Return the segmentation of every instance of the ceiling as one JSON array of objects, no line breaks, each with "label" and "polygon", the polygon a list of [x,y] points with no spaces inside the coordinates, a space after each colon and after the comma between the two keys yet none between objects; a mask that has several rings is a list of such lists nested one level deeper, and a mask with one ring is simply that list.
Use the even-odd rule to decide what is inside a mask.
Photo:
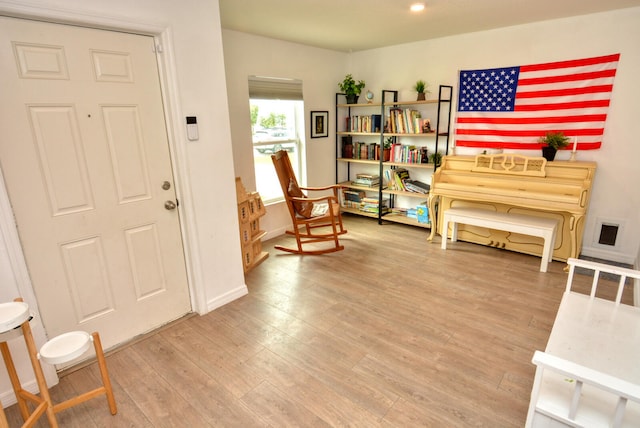
[{"label": "ceiling", "polygon": [[[348,52],[371,49],[417,41],[553,19],[639,6],[640,0],[219,0],[220,5],[222,28],[329,49]],[[426,7],[422,13],[411,13],[408,6],[418,2],[424,3]]]}]

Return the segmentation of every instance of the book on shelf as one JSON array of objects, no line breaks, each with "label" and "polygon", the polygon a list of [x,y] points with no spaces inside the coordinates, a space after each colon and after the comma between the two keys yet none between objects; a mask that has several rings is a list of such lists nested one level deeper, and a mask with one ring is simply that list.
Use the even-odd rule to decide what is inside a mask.
[{"label": "book on shelf", "polygon": [[360,178],[356,178],[356,179],[351,181],[351,184],[357,186],[371,187],[375,187],[379,185],[379,178],[372,179]]},{"label": "book on shelf", "polygon": [[353,115],[346,118],[346,128],[348,132],[371,133],[380,132],[381,128],[381,114],[373,114],[371,115]]},{"label": "book on shelf", "polygon": [[364,173],[357,173],[355,179],[351,183],[355,185],[366,186],[372,187],[378,185],[380,177],[376,175]]},{"label": "book on shelf", "polygon": [[396,168],[398,169],[393,169],[389,171],[390,178],[388,182],[388,189],[394,190],[405,191],[406,189],[404,185],[404,181],[410,178],[410,175],[408,170],[404,168]]},{"label": "book on shelf", "polygon": [[372,117],[372,132],[380,132],[382,128],[381,129],[382,123],[382,116],[379,114],[374,114],[370,117]]},{"label": "book on shelf", "polygon": [[427,146],[418,147],[411,145],[393,144],[391,148],[391,162],[414,163],[428,163]]},{"label": "book on shelf", "polygon": [[392,212],[399,215],[403,215],[410,219],[413,219],[422,224],[429,224],[428,209],[426,201],[414,207],[408,208],[393,208]]},{"label": "book on shelf", "polygon": [[361,159],[369,159],[369,152],[368,145],[364,143],[363,142],[360,146],[359,157]]},{"label": "book on shelf", "polygon": [[406,216],[407,212],[407,208],[403,207],[394,207],[390,209],[390,213],[398,215]]},{"label": "book on shelf", "polygon": [[384,121],[388,124],[386,130],[387,132],[403,134],[411,134],[432,133],[430,119],[422,117],[422,113],[418,110],[409,108],[403,109],[396,107],[391,107],[389,109],[388,118]]},{"label": "book on shelf", "polygon": [[392,190],[404,191],[425,194],[429,192],[430,188],[429,184],[416,180],[411,180],[409,171],[405,168],[397,168],[384,171],[385,183],[387,189]]},{"label": "book on shelf", "polygon": [[357,201],[343,200],[342,203],[342,207],[347,208],[355,209],[359,210],[360,208],[361,202]]},{"label": "book on shelf", "polygon": [[403,183],[407,191],[421,193],[425,194],[429,193],[430,187],[430,185],[417,180],[415,180],[405,179]]},{"label": "book on shelf", "polygon": [[345,158],[353,158],[353,145],[352,136],[342,136],[342,157]]},{"label": "book on shelf", "polygon": [[379,179],[379,175],[374,174],[362,173],[357,173],[356,176],[356,178],[361,179],[368,179],[370,180]]},{"label": "book on shelf", "polygon": [[343,147],[343,153],[349,153],[343,157],[366,160],[375,160],[379,158],[379,143],[366,143],[361,141],[357,141],[352,143],[350,151],[346,151]]},{"label": "book on shelf", "polygon": [[385,213],[389,212],[388,203],[388,199],[383,199],[381,203],[377,197],[364,197],[361,202],[359,209],[364,212],[376,214],[381,213]]},{"label": "book on shelf", "polygon": [[343,189],[343,199],[349,201],[358,202],[358,203],[367,195],[364,191],[352,189]]},{"label": "book on shelf", "polygon": [[427,202],[425,201],[424,203],[416,206],[416,216],[418,223],[427,224],[429,224],[429,220]]}]

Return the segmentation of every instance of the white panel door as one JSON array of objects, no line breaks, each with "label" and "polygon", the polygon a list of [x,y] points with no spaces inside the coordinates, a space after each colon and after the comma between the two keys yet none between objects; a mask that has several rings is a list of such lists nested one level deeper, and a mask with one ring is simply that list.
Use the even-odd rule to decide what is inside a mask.
[{"label": "white panel door", "polygon": [[106,347],[113,346],[190,312],[190,303],[178,214],[176,202],[153,37],[0,17],[0,73],[3,88],[0,104],[0,161],[43,323],[49,337],[75,328],[100,332]]}]

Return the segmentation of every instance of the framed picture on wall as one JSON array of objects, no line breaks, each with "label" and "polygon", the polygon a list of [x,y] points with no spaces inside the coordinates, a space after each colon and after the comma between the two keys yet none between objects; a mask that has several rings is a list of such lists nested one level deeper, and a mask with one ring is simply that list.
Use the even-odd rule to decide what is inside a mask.
[{"label": "framed picture on wall", "polygon": [[311,111],[310,134],[312,138],[328,137],[328,111]]}]

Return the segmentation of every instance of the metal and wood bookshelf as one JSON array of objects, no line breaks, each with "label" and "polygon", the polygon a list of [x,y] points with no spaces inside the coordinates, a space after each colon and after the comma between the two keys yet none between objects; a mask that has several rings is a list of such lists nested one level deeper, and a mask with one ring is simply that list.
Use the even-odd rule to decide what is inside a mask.
[{"label": "metal and wood bookshelf", "polygon": [[[427,163],[403,162],[392,160],[384,161],[384,142],[388,138],[401,145],[403,141],[422,141],[434,153],[440,153],[439,149],[444,149],[442,155],[448,154],[450,139],[450,123],[453,87],[440,84],[437,99],[421,101],[399,101],[397,90],[382,90],[381,101],[376,103],[345,104],[341,102],[346,95],[336,92],[336,178],[336,182],[348,188],[376,195],[379,203],[383,203],[384,198],[388,198],[389,212],[378,209],[377,213],[366,212],[356,208],[342,206],[342,211],[368,217],[377,218],[379,224],[388,221],[429,228],[431,224],[422,222],[398,213],[396,205],[400,197],[421,200],[427,200],[428,194],[389,189],[385,185],[385,169],[394,169],[402,168],[430,176],[439,165],[433,162]],[[433,132],[391,132],[387,125],[389,109],[408,108],[419,108],[424,107],[436,114]],[[377,141],[378,159],[345,157],[343,138],[352,139],[362,137]],[[377,108],[380,115],[379,130],[371,132],[357,132],[347,128],[347,118],[352,118],[354,112],[376,112]],[[379,176],[379,183],[374,187],[362,186],[352,183],[355,174],[354,170],[368,169],[372,171],[375,167]]]}]

